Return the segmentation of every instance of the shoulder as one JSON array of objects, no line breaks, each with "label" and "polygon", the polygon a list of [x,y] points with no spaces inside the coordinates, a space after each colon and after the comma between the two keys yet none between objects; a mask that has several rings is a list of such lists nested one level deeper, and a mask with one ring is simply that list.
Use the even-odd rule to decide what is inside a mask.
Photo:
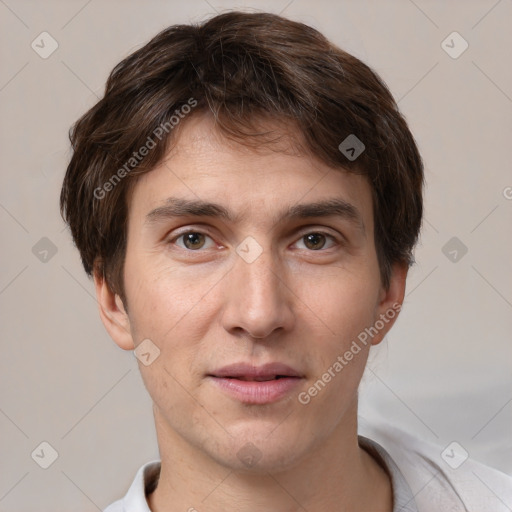
[{"label": "shoulder", "polygon": [[389,425],[370,426],[366,424],[360,428],[362,434],[380,444],[391,456],[411,488],[419,511],[430,510],[435,505],[439,511],[456,512],[463,510],[486,512],[510,512],[509,506],[512,502],[512,477],[502,472],[471,459],[461,445],[453,443],[446,448],[424,441],[405,431]]},{"label": "shoulder", "polygon": [[123,500],[119,500],[113,503],[103,510],[103,512],[124,512],[122,501]]},{"label": "shoulder", "polygon": [[103,512],[150,512],[146,499],[146,495],[154,490],[158,481],[160,470],[160,460],[154,460],[145,464],[139,468],[125,496],[121,499],[116,501],[103,510]]}]

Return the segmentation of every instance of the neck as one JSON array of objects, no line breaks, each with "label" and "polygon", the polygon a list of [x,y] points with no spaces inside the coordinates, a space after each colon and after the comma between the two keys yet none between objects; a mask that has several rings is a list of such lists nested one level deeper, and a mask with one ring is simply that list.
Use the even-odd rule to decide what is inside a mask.
[{"label": "neck", "polygon": [[386,472],[366,451],[359,447],[357,436],[357,403],[354,410],[347,421],[342,421],[332,433],[293,466],[278,472],[266,471],[256,473],[231,469],[218,463],[202,450],[190,444],[169,427],[155,407],[155,419],[161,459],[161,471],[157,488],[148,498],[148,504],[152,512],[173,512],[179,510],[205,512],[219,512],[227,510],[237,510],[241,512],[254,512],[264,510],[283,512],[303,511],[316,512],[335,510],[342,512],[358,510],[371,510],[375,512],[392,512],[392,491],[389,477]]}]

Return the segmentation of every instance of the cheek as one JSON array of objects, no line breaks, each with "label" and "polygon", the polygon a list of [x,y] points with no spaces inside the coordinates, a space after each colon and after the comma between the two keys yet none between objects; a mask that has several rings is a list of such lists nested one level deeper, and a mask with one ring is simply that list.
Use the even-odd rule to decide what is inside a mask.
[{"label": "cheek", "polygon": [[180,324],[188,320],[188,315],[194,312],[204,300],[205,294],[214,284],[212,276],[204,275],[170,265],[167,260],[156,264],[149,257],[144,261],[133,257],[131,261],[127,261],[125,274],[126,290],[131,308],[130,317],[132,332],[136,332],[140,336],[154,338],[162,342],[172,336],[173,331],[179,331]]},{"label": "cheek", "polygon": [[[130,305],[130,324],[132,335],[136,344],[145,339],[150,339],[159,349],[159,356],[150,366],[139,365],[140,371],[147,388],[156,401],[168,401],[169,397],[174,397],[167,405],[171,407],[180,402],[181,384],[191,389],[199,377],[197,367],[198,355],[205,357],[200,345],[206,337],[209,325],[208,321],[212,299],[208,293],[218,279],[210,274],[174,268],[165,261],[161,264],[152,264],[134,259],[126,264],[126,290]],[[183,408],[190,402],[190,396],[183,396]]]},{"label": "cheek", "polygon": [[341,269],[334,274],[328,276],[317,274],[314,286],[309,279],[303,279],[298,294],[307,307],[303,310],[310,316],[311,334],[314,339],[314,352],[305,344],[304,349],[314,357],[315,363],[314,368],[315,374],[311,376],[311,387],[307,391],[313,409],[324,406],[320,405],[329,402],[330,414],[337,415],[341,413],[355,394],[366,365],[371,343],[360,342],[359,336],[374,322],[379,289],[372,277],[372,273],[349,272]]},{"label": "cheek", "polygon": [[[338,425],[350,407],[355,407],[358,387],[365,369],[371,343],[361,343],[358,338],[367,326],[371,325],[374,317],[374,308],[370,305],[369,296],[373,298],[373,294],[368,293],[369,288],[350,287],[347,281],[345,288],[340,288],[338,281],[322,287],[322,293],[310,296],[311,307],[323,321],[318,323],[318,328],[313,332],[315,348],[303,347],[311,354],[314,371],[298,399],[300,406],[305,408],[303,412],[304,428],[318,429],[318,417],[322,419],[326,432]],[[323,308],[317,308],[321,304]]]},{"label": "cheek", "polygon": [[355,338],[367,327],[373,323],[376,315],[379,292],[378,282],[368,269],[353,269],[339,268],[328,273],[320,271],[313,273],[303,274],[295,289],[296,294],[309,312],[312,320],[316,326],[317,333],[332,350],[341,350]]},{"label": "cheek", "polygon": [[191,320],[198,309],[204,292],[199,280],[192,280],[188,274],[163,265],[159,267],[140,261],[133,260],[126,265],[126,292],[130,302],[130,327],[136,344],[145,339],[150,339],[159,348],[159,356],[148,366],[139,361],[139,369],[145,386],[154,403],[176,430],[180,431],[189,428],[194,414],[194,401],[190,396],[191,382],[196,376],[191,375],[194,358],[198,350],[196,340],[200,339]]}]

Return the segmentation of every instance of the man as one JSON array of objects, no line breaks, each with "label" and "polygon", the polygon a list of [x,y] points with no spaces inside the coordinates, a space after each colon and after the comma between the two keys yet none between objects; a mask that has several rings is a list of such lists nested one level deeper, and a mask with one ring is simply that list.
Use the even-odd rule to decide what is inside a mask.
[{"label": "man", "polygon": [[[61,207],[87,271],[94,279],[101,318],[112,339],[124,350],[135,350],[143,380],[152,400],[161,461],[151,461],[140,469],[125,497],[105,510],[112,512],[230,511],[410,511],[509,510],[512,492],[509,477],[468,460],[465,473],[446,473],[428,448],[408,436],[391,432],[386,446],[357,433],[357,392],[371,346],[380,343],[399,315],[422,215],[423,165],[414,140],[386,85],[366,65],[333,45],[314,29],[271,14],[229,12],[198,26],[172,26],[113,68],[104,97],[79,120],[70,134],[74,152],[62,188]],[[492,483],[492,489],[474,486],[474,473]]]}]

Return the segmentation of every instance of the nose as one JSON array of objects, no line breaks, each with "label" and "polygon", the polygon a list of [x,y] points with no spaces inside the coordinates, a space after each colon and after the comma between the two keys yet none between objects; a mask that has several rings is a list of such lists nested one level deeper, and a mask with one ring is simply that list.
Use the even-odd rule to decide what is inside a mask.
[{"label": "nose", "polygon": [[277,260],[270,250],[264,250],[257,259],[249,263],[242,258],[237,256],[233,267],[227,277],[227,285],[225,289],[225,305],[222,319],[224,328],[232,334],[238,335],[242,332],[247,336],[253,338],[266,338],[279,330],[288,331],[292,329],[294,318],[292,306],[293,294],[287,281],[286,272]]}]

